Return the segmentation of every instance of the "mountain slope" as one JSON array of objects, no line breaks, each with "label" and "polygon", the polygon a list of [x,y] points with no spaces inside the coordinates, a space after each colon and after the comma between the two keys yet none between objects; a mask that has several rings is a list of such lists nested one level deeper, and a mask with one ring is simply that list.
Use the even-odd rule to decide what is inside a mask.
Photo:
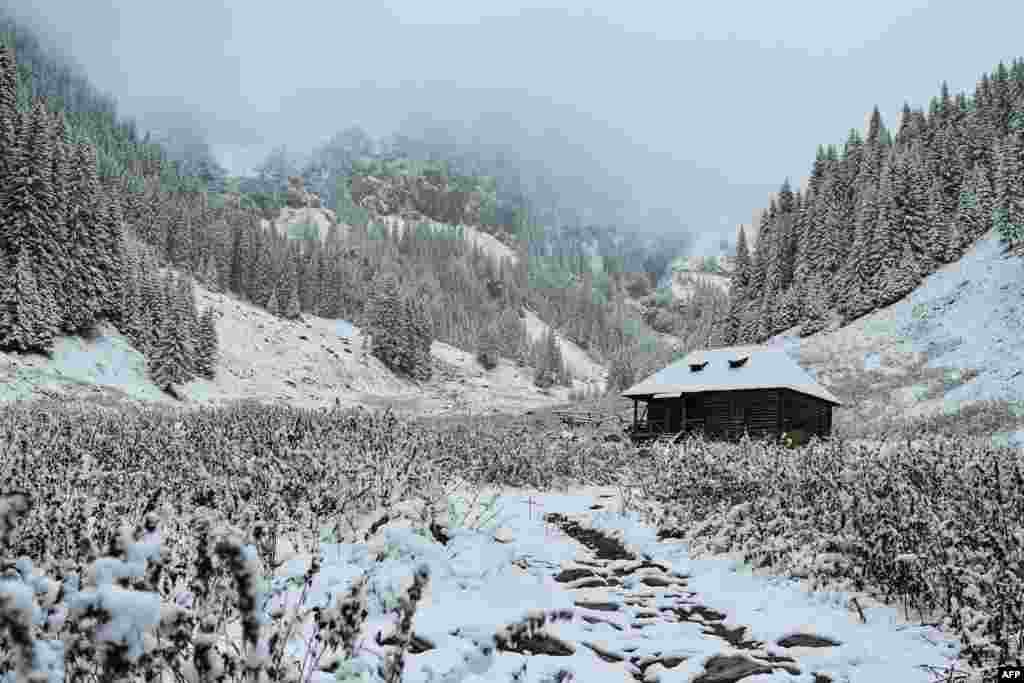
[{"label": "mountain slope", "polygon": [[[484,371],[472,354],[435,340],[430,350],[436,367],[433,380],[420,384],[398,377],[363,349],[363,332],[345,321],[306,316],[302,322],[290,322],[233,297],[212,292],[197,284],[195,290],[198,310],[214,309],[220,344],[220,356],[215,380],[195,379],[178,389],[182,404],[160,391],[147,377],[144,357],[111,325],[102,325],[95,338],[60,337],[50,358],[32,354],[0,354],[0,401],[46,398],[61,400],[80,398],[101,402],[137,401],[167,406],[217,406],[244,399],[310,408],[334,405],[380,408],[391,406],[397,410],[427,416],[453,411],[490,412],[517,412],[567,401],[568,388],[556,387],[543,391],[533,385],[532,371],[503,358],[494,370]],[[573,369],[592,381],[575,383],[576,388],[597,386],[603,369],[578,349],[565,351]],[[545,326],[538,318],[534,327]]]},{"label": "mountain slope", "polygon": [[1006,416],[991,430],[979,423],[977,433],[1011,431],[1024,428],[1024,351],[1019,313],[1024,303],[1024,261],[1005,252],[994,229],[975,243],[958,261],[948,264],[929,276],[906,298],[841,327],[799,339],[799,326],[787,330],[769,342],[786,344],[803,366],[847,405],[835,412],[835,427],[848,433],[877,434],[889,418],[897,419],[959,414],[963,410],[989,404],[996,413]]}]

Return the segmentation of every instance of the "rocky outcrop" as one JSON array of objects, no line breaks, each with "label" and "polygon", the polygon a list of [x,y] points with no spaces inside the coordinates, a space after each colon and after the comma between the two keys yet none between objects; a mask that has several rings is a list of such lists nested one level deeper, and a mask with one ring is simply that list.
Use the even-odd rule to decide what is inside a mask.
[{"label": "rocky outcrop", "polygon": [[305,190],[302,178],[297,176],[290,176],[285,200],[286,204],[272,221],[264,219],[263,223],[266,227],[272,225],[278,233],[293,239],[299,239],[309,234],[316,234],[322,242],[325,239],[330,226],[337,223],[337,219],[333,211],[322,207],[319,195]]},{"label": "rocky outcrop", "polygon": [[354,203],[378,216],[399,216],[412,220],[426,218],[453,225],[480,225],[481,196],[474,192],[468,192],[450,187],[440,176],[427,174],[422,176],[400,175],[384,178],[367,175],[355,175],[351,181],[350,190]]},{"label": "rocky outcrop", "polygon": [[[707,257],[703,256],[691,256],[681,259],[680,265],[684,265],[687,272],[708,272],[703,270]],[[732,273],[735,267],[735,258],[726,254],[722,254],[716,256],[718,266],[721,274],[728,275]]]},{"label": "rocky outcrop", "polygon": [[693,297],[699,285],[710,285],[718,288],[727,294],[730,290],[731,278],[727,275],[704,272],[686,271],[678,271],[673,274],[671,285],[674,299],[682,301],[686,301]]},{"label": "rocky outcrop", "polygon": [[302,178],[297,176],[290,176],[288,179],[289,186],[286,194],[286,205],[290,208],[296,209],[305,208],[321,208],[321,201],[319,195],[315,193],[307,191],[304,187],[304,182]]}]

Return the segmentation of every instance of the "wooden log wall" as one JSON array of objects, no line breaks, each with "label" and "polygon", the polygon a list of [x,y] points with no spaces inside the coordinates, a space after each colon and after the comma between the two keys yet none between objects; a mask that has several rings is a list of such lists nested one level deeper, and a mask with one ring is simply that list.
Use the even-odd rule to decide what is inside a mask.
[{"label": "wooden log wall", "polygon": [[803,429],[809,432],[824,436],[830,435],[831,429],[831,406],[827,402],[787,389],[781,390],[782,398],[782,423],[783,431],[794,429]]}]

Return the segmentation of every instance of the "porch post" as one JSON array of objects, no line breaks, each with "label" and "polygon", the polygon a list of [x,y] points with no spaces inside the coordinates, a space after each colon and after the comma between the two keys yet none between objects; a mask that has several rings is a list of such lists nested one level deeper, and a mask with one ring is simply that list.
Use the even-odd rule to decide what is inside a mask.
[{"label": "porch post", "polygon": [[686,422],[687,418],[686,409],[686,393],[681,391],[680,398],[680,418],[679,431],[686,431]]},{"label": "porch post", "polygon": [[638,400],[635,398],[633,398],[634,409],[633,422],[633,431],[637,431],[638,411]]}]

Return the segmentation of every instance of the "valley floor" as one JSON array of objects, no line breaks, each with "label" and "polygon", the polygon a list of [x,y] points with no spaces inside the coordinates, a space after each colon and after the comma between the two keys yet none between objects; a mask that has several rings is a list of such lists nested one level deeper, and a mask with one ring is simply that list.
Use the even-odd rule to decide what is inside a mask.
[{"label": "valley floor", "polygon": [[[635,511],[622,514],[622,489],[586,488],[559,494],[503,488],[490,509],[497,513],[483,530],[460,529],[445,547],[413,533],[399,522],[384,526],[369,543],[386,543],[389,559],[375,565],[363,545],[321,543],[321,573],[308,600],[322,599],[327,591],[345,592],[347,580],[369,569],[379,593],[404,591],[417,564],[424,562],[430,567],[430,582],[412,622],[419,653],[407,655],[403,680],[408,683],[510,681],[646,681],[652,683],[715,682],[858,683],[927,683],[956,659],[956,639],[931,627],[907,624],[894,609],[857,596],[867,623],[861,623],[846,594],[809,591],[797,581],[756,573],[740,561],[728,557],[692,558],[682,542],[658,539]],[[557,609],[571,610],[571,619],[546,624],[542,632],[551,636],[533,640],[530,653],[484,651],[487,636],[539,609],[548,614]],[[367,648],[357,659],[376,669],[372,643],[394,631],[391,616],[367,620],[362,635]],[[281,575],[301,577],[309,557],[297,555],[282,568]],[[321,683],[333,680],[328,674],[318,674]],[[304,654],[297,639],[293,655]],[[471,507],[467,527],[476,518]]]}]

